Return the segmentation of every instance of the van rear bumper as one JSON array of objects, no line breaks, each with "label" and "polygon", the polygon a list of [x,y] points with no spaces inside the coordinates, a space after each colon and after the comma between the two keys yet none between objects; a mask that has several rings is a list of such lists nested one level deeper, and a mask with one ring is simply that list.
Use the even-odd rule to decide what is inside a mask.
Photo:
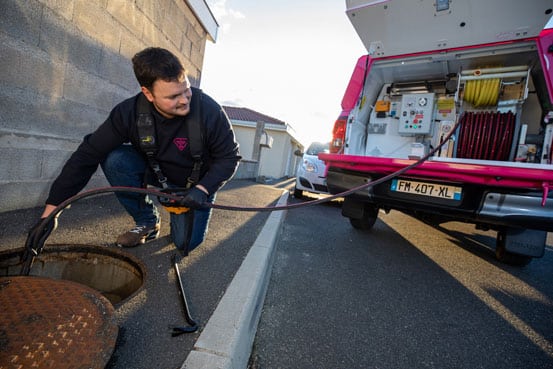
[{"label": "van rear bumper", "polygon": [[[506,228],[521,228],[541,230],[553,232],[553,192],[542,207],[542,193],[534,190],[488,186],[480,184],[463,184],[465,191],[464,201],[460,204],[438,203],[424,200],[416,196],[396,196],[389,191],[391,181],[387,181],[378,185],[360,190],[348,195],[350,200],[360,201],[386,210],[393,209],[417,216],[424,215],[431,215],[433,220],[458,221],[488,226],[493,229]],[[376,178],[382,177],[382,175],[349,171],[345,171],[338,168],[330,168],[327,175],[327,185],[331,194],[337,194],[368,183]],[[431,178],[418,177],[427,181]]]},{"label": "van rear bumper", "polygon": [[535,228],[530,225],[537,224],[541,224],[540,229],[549,228],[543,230],[553,231],[553,201],[549,200],[542,207],[542,198],[539,196],[532,196],[517,194],[491,192],[487,192],[484,198],[483,204],[478,213],[478,218],[482,220],[490,219],[494,221],[501,220],[502,222],[511,223],[514,225],[521,224],[527,224],[527,228]]}]

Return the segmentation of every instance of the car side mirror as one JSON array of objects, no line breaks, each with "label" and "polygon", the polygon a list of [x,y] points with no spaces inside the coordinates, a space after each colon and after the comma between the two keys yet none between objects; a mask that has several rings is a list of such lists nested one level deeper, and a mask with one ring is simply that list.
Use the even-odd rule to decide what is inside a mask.
[{"label": "car side mirror", "polygon": [[304,152],[299,149],[298,149],[294,151],[294,155],[302,157],[304,154]]}]

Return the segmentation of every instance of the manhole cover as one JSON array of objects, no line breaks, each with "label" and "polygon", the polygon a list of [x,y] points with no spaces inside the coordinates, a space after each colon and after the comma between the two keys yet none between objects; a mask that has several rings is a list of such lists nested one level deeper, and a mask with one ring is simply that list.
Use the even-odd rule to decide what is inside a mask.
[{"label": "manhole cover", "polygon": [[91,288],[71,281],[29,276],[16,276],[14,277],[0,277],[0,368],[104,368],[113,352],[118,332],[113,316],[114,309],[111,303],[98,292]]}]

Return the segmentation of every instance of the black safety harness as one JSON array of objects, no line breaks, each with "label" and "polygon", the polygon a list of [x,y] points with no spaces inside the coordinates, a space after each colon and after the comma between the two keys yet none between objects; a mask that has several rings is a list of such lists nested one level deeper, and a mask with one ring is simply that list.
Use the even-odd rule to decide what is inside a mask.
[{"label": "black safety harness", "polygon": [[[159,147],[157,137],[155,119],[153,115],[151,104],[146,98],[143,93],[138,96],[137,109],[138,114],[137,123],[140,149],[145,155],[151,169],[156,176],[163,190],[168,190],[167,179],[162,172],[157,157]],[[190,188],[194,185],[199,182],[201,173],[204,138],[202,127],[202,93],[200,89],[194,89],[191,99],[190,106],[190,112],[186,118],[186,125],[188,132],[188,143],[192,157],[194,162],[191,174],[187,180],[186,189]]]},{"label": "black safety harness", "polygon": [[[137,103],[137,127],[140,149],[145,155],[150,168],[155,175],[164,193],[181,195],[199,182],[202,168],[202,156],[204,145],[204,137],[202,115],[202,91],[194,88],[190,103],[190,112],[185,118],[189,148],[193,161],[193,168],[184,188],[172,187],[167,183],[167,179],[163,173],[157,159],[159,148],[156,126],[151,104],[143,94],[139,95]],[[158,196],[158,200],[165,209],[170,213],[171,223],[178,222],[171,226],[171,235],[175,244],[184,256],[188,256],[188,250],[192,235],[194,218],[194,210],[184,206],[176,200],[166,197]],[[189,217],[186,230],[180,228],[182,220],[176,216],[188,212],[185,216]],[[148,183],[145,177],[144,183]]]}]

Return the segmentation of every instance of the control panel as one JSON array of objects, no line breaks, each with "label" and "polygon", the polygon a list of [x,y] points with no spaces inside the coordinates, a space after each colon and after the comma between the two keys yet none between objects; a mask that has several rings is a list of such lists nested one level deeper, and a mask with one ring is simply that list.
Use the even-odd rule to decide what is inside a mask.
[{"label": "control panel", "polygon": [[434,107],[434,93],[418,93],[416,94],[406,94],[402,96],[401,104],[401,108],[398,115],[399,120],[398,133],[406,135],[423,134],[429,134],[431,130],[431,126]]}]

